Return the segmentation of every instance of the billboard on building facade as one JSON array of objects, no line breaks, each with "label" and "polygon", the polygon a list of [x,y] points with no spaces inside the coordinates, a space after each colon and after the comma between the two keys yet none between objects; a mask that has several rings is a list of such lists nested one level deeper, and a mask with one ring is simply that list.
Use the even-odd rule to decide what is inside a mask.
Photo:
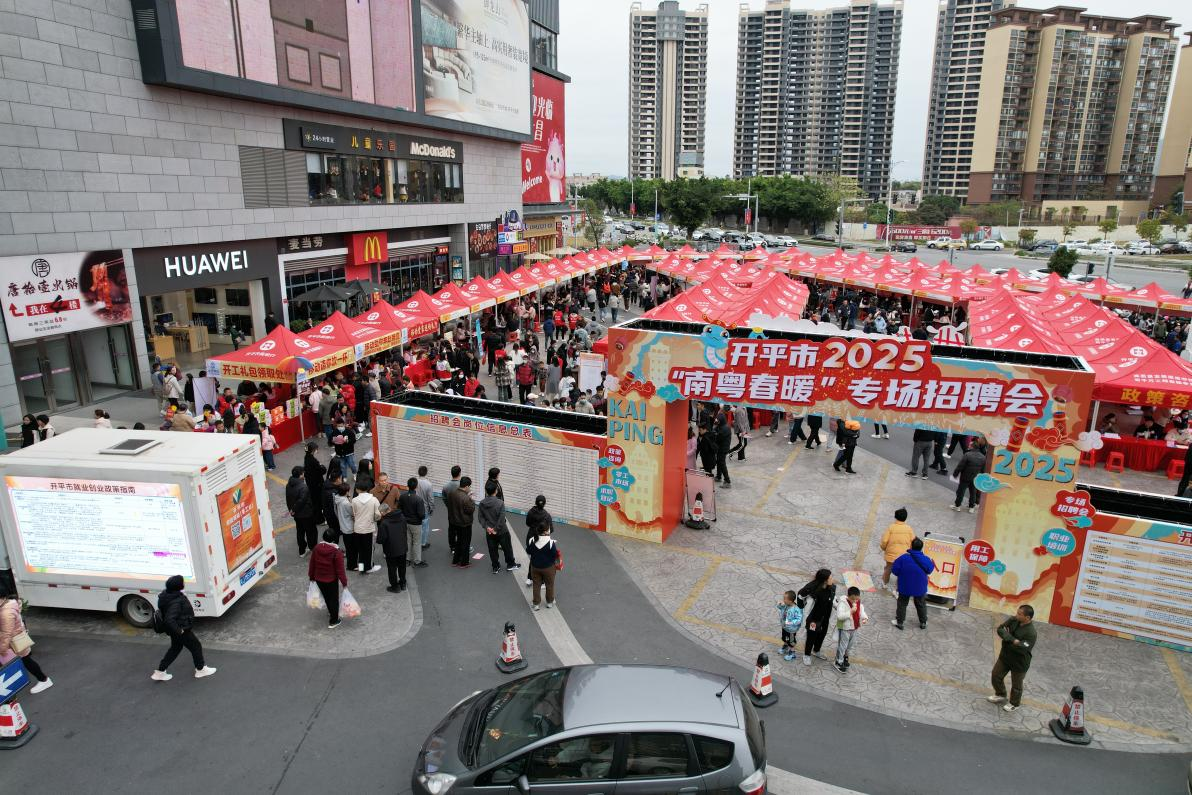
[{"label": "billboard on building facade", "polygon": [[121,250],[94,252],[19,256],[0,258],[0,272],[5,274],[4,316],[9,342],[17,342],[47,336],[131,322],[132,312],[125,262]]},{"label": "billboard on building facade", "polygon": [[528,10],[523,0],[421,0],[422,64],[424,85],[423,110],[428,115],[477,124],[523,134],[530,132],[530,71]]},{"label": "billboard on building facade", "polygon": [[201,0],[177,0],[176,7],[182,64],[188,67],[311,93],[411,111],[416,110],[410,0],[357,0],[337,3],[318,0],[246,0],[230,3]]},{"label": "billboard on building facade", "polygon": [[564,81],[534,71],[531,104],[531,141],[523,144],[521,150],[523,203],[557,203],[565,200],[566,194]]}]

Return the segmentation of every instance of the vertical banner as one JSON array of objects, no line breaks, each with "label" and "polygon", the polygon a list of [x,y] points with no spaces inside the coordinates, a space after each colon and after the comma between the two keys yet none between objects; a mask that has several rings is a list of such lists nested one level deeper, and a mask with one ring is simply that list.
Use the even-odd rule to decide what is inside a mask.
[{"label": "vertical banner", "polygon": [[532,73],[533,89],[531,107],[531,140],[521,146],[523,203],[557,203],[566,200],[565,128],[564,99],[565,84],[559,80],[536,71]]}]

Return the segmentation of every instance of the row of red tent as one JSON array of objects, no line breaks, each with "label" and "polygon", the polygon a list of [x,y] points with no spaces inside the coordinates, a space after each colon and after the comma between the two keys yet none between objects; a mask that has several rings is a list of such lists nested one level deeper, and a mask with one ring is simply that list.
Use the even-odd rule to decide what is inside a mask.
[{"label": "row of red tent", "polygon": [[[1153,282],[1139,289],[1125,289],[1100,277],[1087,282],[1066,279],[1053,272],[1045,279],[1032,279],[1014,268],[995,275],[978,264],[962,271],[945,260],[932,267],[914,257],[903,263],[889,254],[878,258],[866,252],[851,254],[839,249],[819,257],[793,249],[767,254],[736,254],[723,247],[700,259],[685,251],[663,252],[649,267],[658,272],[689,282],[702,282],[720,273],[736,283],[749,280],[757,271],[775,271],[830,284],[846,285],[886,293],[911,296],[938,303],[951,304],[993,296],[1006,287],[1030,292],[1057,291],[1123,307],[1160,310],[1177,316],[1192,316],[1192,301],[1169,293]],[[642,257],[651,252],[642,252],[635,256]]]}]

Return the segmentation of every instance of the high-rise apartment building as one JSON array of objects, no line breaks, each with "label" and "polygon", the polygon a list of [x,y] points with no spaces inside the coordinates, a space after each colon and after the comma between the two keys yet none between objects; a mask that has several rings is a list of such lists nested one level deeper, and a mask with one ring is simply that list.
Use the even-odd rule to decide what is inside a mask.
[{"label": "high-rise apartment building", "polygon": [[1015,4],[1016,0],[940,0],[937,20],[929,110],[924,155],[922,185],[923,195],[947,195],[966,199],[986,34],[992,12]]},{"label": "high-rise apartment building", "polygon": [[1190,40],[1182,47],[1172,95],[1178,100],[1173,103],[1167,122],[1153,196],[1152,205],[1170,207],[1173,194],[1183,190],[1183,205],[1186,214],[1192,194],[1192,102],[1187,101],[1192,95],[1192,32],[1186,32]]},{"label": "high-rise apartment building", "polygon": [[838,174],[855,178],[866,195],[884,198],[890,176],[893,125],[902,17],[902,2],[880,3],[869,0],[852,0],[847,6],[824,10],[792,9],[789,0],[768,0],[764,8],[756,11],[742,4],[739,14],[737,85],[734,143],[734,177],[787,174],[815,177]]},{"label": "high-rise apartment building", "polygon": [[1177,26],[1164,17],[1146,15],[1128,19],[1090,15],[1081,9],[1061,6],[1043,11],[1011,7],[995,12],[987,33],[969,180],[969,204],[1019,199],[1048,213],[1078,207],[1072,212],[1091,217],[1133,214],[1146,207],[1153,185],[1160,131],[1166,109],[1178,43],[1173,33]]},{"label": "high-rise apartment building", "polygon": [[663,0],[656,10],[643,10],[640,3],[633,3],[630,11],[629,174],[632,179],[695,177],[703,174],[707,77],[708,5],[704,4],[691,11],[682,10],[676,0]]}]

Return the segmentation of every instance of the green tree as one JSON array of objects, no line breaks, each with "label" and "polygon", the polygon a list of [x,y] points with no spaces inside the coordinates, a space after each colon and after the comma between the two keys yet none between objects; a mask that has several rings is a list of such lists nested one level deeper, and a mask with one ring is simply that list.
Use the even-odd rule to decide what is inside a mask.
[{"label": "green tree", "polygon": [[1078,256],[1075,250],[1060,246],[1051,256],[1048,263],[1048,270],[1057,273],[1061,276],[1066,278],[1077,263]]},{"label": "green tree", "polygon": [[1153,243],[1157,243],[1161,236],[1162,230],[1161,220],[1148,218],[1138,223],[1136,227],[1139,237]]},{"label": "green tree", "polygon": [[1018,232],[1018,239],[1020,247],[1024,248],[1035,240],[1037,235],[1037,229],[1031,228],[1020,228]]},{"label": "green tree", "polygon": [[579,204],[579,209],[585,214],[584,233],[594,246],[599,246],[601,242],[601,237],[604,227],[602,216],[602,211],[595,200],[589,198],[582,200]]},{"label": "green tree", "polygon": [[676,227],[686,230],[688,237],[711,217],[713,209],[718,204],[717,181],[701,177],[692,180],[680,179],[672,180],[663,184],[660,200],[668,216]]},{"label": "green tree", "polygon": [[939,195],[925,196],[917,208],[916,215],[920,223],[931,225],[943,225],[959,210],[961,205],[959,199],[949,196]]},{"label": "green tree", "polygon": [[1180,213],[1173,213],[1167,218],[1165,222],[1170,225],[1176,233],[1183,233],[1187,228],[1188,224],[1188,220],[1186,216]]},{"label": "green tree", "polygon": [[1062,223],[1062,232],[1063,240],[1066,241],[1068,236],[1069,236],[1075,231],[1076,227],[1074,224],[1066,220]]},{"label": "green tree", "polygon": [[1099,227],[1106,239],[1107,239],[1111,233],[1117,229],[1118,225],[1116,220],[1112,218],[1106,218],[1100,222]]},{"label": "green tree", "polygon": [[963,235],[968,239],[977,232],[978,226],[977,222],[973,219],[967,218],[960,222],[959,226]]},{"label": "green tree", "polygon": [[791,218],[801,223],[806,230],[818,231],[822,225],[836,216],[838,201],[834,195],[830,186],[822,182],[806,179],[796,179],[791,198]]}]

